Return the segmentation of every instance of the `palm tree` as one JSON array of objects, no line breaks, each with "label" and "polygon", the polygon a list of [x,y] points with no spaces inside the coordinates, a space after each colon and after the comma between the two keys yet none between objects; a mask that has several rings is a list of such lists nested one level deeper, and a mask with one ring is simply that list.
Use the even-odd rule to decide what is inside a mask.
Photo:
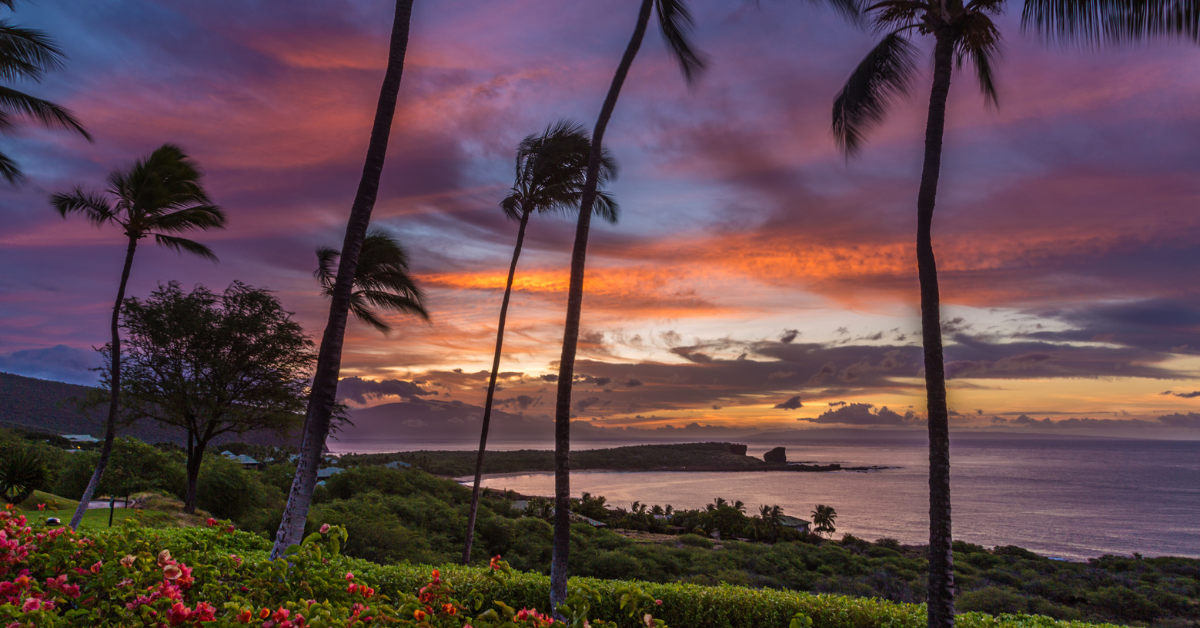
[{"label": "palm tree", "polygon": [[111,319],[110,384],[109,404],[105,436],[99,461],[70,524],[72,529],[77,527],[103,475],[112,449],[119,410],[120,358],[119,316],[138,241],[151,235],[155,237],[156,244],[216,261],[216,257],[206,245],[172,234],[225,227],[226,219],[221,209],[213,204],[200,182],[202,176],[197,163],[175,145],[165,144],[145,159],[138,161],[127,171],[115,170],[109,176],[104,194],[75,187],[71,192],[54,194],[50,202],[64,218],[69,214],[79,213],[96,226],[114,225],[121,228],[128,240],[126,256]]},{"label": "palm tree", "polygon": [[813,523],[818,534],[824,533],[831,536],[836,531],[835,524],[837,517],[837,513],[833,507],[818,504],[812,512]]},{"label": "palm tree", "polygon": [[931,230],[939,174],[946,105],[955,59],[960,65],[965,58],[973,63],[986,103],[998,103],[990,65],[999,48],[1000,33],[989,16],[1001,12],[1004,0],[949,0],[885,0],[866,9],[875,28],[889,31],[853,72],[833,105],[833,132],[847,156],[859,151],[867,128],[883,119],[890,104],[910,87],[917,62],[909,31],[935,36],[933,79],[926,131],[924,164],[917,202],[917,255],[920,290],[930,455],[930,526],[928,616],[929,628],[945,628],[953,625],[953,580],[949,462],[948,415],[940,322],[939,293]]},{"label": "palm tree", "polygon": [[301,541],[316,482],[317,468],[336,406],[336,395],[344,336],[350,310],[356,270],[377,195],[403,71],[403,65],[407,47],[413,0],[397,0],[389,48],[389,55],[360,182],[351,209],[332,292],[329,318],[323,335],[306,415],[305,431],[296,471],[271,553],[272,559],[281,556],[288,547]]},{"label": "palm tree", "polygon": [[[6,80],[21,79],[40,82],[45,72],[62,68],[66,56],[47,35],[40,31],[17,26],[0,19],[0,79]],[[22,117],[31,118],[49,128],[57,127],[73,131],[92,141],[92,137],[69,111],[53,103],[24,93],[10,87],[0,85],[0,132],[8,132],[15,126],[14,118]],[[22,180],[23,176],[17,162],[0,152],[0,175],[13,184]],[[0,0],[0,4],[10,9],[14,8],[15,0]]]},{"label": "palm tree", "polygon": [[[423,305],[424,294],[409,274],[408,257],[399,242],[384,229],[375,227],[369,230],[365,236],[354,278],[353,289],[350,300],[350,312],[358,319],[386,335],[392,329],[371,308],[376,307],[417,315],[428,322],[429,316]],[[332,298],[335,273],[340,252],[330,247],[323,247],[317,250],[318,268],[314,273],[322,287],[323,296]]]},{"label": "palm tree", "polygon": [[[504,330],[514,277],[529,218],[535,211],[541,213],[555,211],[566,213],[577,211],[590,149],[590,138],[585,128],[574,122],[563,120],[550,126],[540,135],[528,135],[518,146],[516,157],[516,177],[510,192],[500,205],[507,217],[519,221],[517,236],[500,311],[495,351],[483,413],[480,443],[476,461],[474,482],[462,562],[469,565],[479,500],[481,479],[494,396],[501,359]],[[598,192],[593,209],[610,223],[616,223],[619,207],[607,193]],[[617,168],[615,160],[607,150],[602,150],[600,176],[603,183],[616,178]]]},{"label": "palm tree", "polygon": [[[591,209],[596,199],[602,155],[601,150],[604,135],[626,77],[639,50],[652,14],[657,12],[658,22],[669,51],[679,64],[686,82],[691,86],[706,68],[703,55],[693,48],[690,38],[693,23],[686,0],[642,0],[634,31],[616,71],[593,131],[585,182],[580,201],[580,209],[572,254],[564,337],[559,370],[555,414],[555,502],[559,506],[554,524],[554,535],[551,571],[551,606],[553,610],[567,597],[569,534],[569,449],[571,394],[581,315],[587,242],[590,228]],[[858,15],[857,0],[825,0],[846,15]]]}]

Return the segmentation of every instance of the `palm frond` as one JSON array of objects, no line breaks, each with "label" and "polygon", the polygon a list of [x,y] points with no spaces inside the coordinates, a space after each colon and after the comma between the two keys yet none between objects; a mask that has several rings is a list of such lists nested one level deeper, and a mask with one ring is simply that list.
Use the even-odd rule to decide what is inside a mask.
[{"label": "palm frond", "polygon": [[593,215],[598,216],[612,224],[616,224],[619,219],[619,206],[615,199],[607,191],[598,191],[593,202]]},{"label": "palm frond", "polygon": [[391,329],[390,325],[386,324],[372,309],[362,302],[360,295],[356,293],[351,295],[350,310],[353,315],[362,322],[369,325],[384,334],[390,333]]},{"label": "palm frond", "polygon": [[375,306],[405,313],[414,314],[427,321],[430,317],[422,302],[424,295],[422,291],[413,286],[413,290],[401,294],[374,290],[366,290],[356,293],[365,301]]},{"label": "palm frond", "polygon": [[116,215],[107,199],[95,192],[85,190],[77,186],[67,193],[56,193],[51,196],[51,204],[64,218],[73,213],[80,213],[95,226],[101,226],[116,219]]},{"label": "palm frond", "polygon": [[704,55],[695,48],[689,39],[693,28],[693,20],[685,0],[655,0],[661,31],[670,52],[677,60],[688,84],[694,84],[705,70],[707,62]]},{"label": "palm frond", "polygon": [[507,217],[514,220],[520,220],[522,213],[523,213],[520,193],[515,189],[501,201],[500,206]]},{"label": "palm frond", "polygon": [[214,262],[218,261],[217,257],[210,248],[203,244],[184,238],[156,233],[155,238],[157,244],[171,249],[181,253],[186,252],[208,259]]},{"label": "palm frond", "polygon": [[198,205],[175,211],[154,216],[151,228],[169,232],[181,232],[196,229],[205,230],[215,228],[224,228],[226,224],[226,216],[220,207],[213,205]]},{"label": "palm frond", "polygon": [[330,247],[321,247],[316,250],[318,261],[318,267],[314,274],[320,284],[324,287],[323,294],[328,297],[332,296],[337,269],[337,262],[340,255],[339,251]]},{"label": "palm frond", "polygon": [[[424,294],[408,272],[408,256],[397,240],[387,230],[377,227],[371,227],[365,236],[356,268],[351,297],[351,311],[358,319],[384,333],[391,329],[370,307],[374,306],[417,315],[428,322],[429,316],[423,305]],[[324,247],[317,250],[318,267],[314,275],[322,286],[322,295],[331,298],[340,252],[335,249]]]},{"label": "palm frond", "polygon": [[979,12],[972,12],[964,15],[960,24],[960,36],[956,44],[957,65],[961,68],[965,56],[969,57],[975,68],[981,91],[987,105],[998,107],[998,96],[991,68],[992,62],[1000,53],[1000,31],[988,16]]},{"label": "palm frond", "polygon": [[1026,0],[1022,14],[1022,29],[1033,31],[1048,40],[1093,46],[1117,45],[1161,37],[1200,41],[1200,6],[1192,0]]},{"label": "palm frond", "polygon": [[873,31],[878,32],[898,30],[902,28],[915,26],[923,23],[924,17],[930,8],[929,3],[913,0],[888,0],[871,6],[868,10],[873,14],[872,19]]},{"label": "palm frond", "polygon": [[867,129],[883,120],[891,103],[898,97],[907,92],[916,67],[915,48],[907,39],[894,31],[884,37],[854,70],[834,102],[832,128],[838,144],[847,155],[852,155],[860,149]]},{"label": "palm frond", "polygon": [[41,31],[17,26],[6,20],[0,20],[0,78],[7,80],[22,78],[39,82],[44,72],[61,69],[64,63],[65,55],[55,44],[51,38]]},{"label": "palm frond", "polygon": [[90,141],[92,137],[73,116],[69,111],[51,102],[43,100],[4,86],[0,86],[0,109],[7,109],[34,119],[49,127],[59,127],[77,132]]},{"label": "palm frond", "polygon": [[0,153],[0,176],[7,180],[11,184],[17,184],[23,180],[24,176],[16,162],[3,153]]}]

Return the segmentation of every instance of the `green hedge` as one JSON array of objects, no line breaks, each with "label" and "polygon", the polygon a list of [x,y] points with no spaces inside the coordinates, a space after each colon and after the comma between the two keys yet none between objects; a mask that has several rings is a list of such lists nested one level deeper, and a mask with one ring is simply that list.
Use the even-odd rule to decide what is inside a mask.
[{"label": "green hedge", "polygon": [[[592,617],[611,621],[630,628],[638,625],[619,611],[618,588],[632,584],[663,603],[656,615],[673,628],[788,628],[791,618],[800,612],[812,619],[813,628],[921,628],[927,625],[924,605],[895,603],[869,598],[827,595],[723,585],[719,586],[573,578],[572,585],[584,584],[601,594],[603,602],[593,607]],[[445,565],[437,567],[445,579],[461,590],[479,590],[516,608],[523,607],[545,609],[549,606],[549,576],[533,573],[519,573],[500,583],[486,577],[484,568]],[[406,564],[382,565],[359,559],[339,557],[339,568],[351,571],[383,592],[413,592],[428,582],[431,566]],[[956,617],[958,628],[1094,628],[1113,625],[1060,621],[1043,616],[964,613]],[[249,560],[266,560],[270,544],[256,535],[236,533],[219,541]],[[170,529],[159,531],[170,547],[184,549],[205,534],[202,530]]]}]

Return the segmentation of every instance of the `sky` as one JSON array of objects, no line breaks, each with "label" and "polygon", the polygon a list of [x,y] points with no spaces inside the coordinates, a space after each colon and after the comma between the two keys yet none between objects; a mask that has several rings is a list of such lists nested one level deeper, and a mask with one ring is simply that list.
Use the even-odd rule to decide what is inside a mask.
[{"label": "sky", "polygon": [[[878,36],[813,3],[694,0],[695,41],[710,61],[707,74],[688,88],[652,23],[605,136],[622,172],[609,189],[622,206],[618,225],[592,224],[573,410],[577,420],[606,433],[678,433],[674,429],[920,428],[924,411],[914,239],[929,66],[855,158],[840,154],[830,131],[832,98]],[[986,107],[970,69],[955,73],[950,95],[934,237],[939,266],[952,429],[1200,438],[1200,83],[1196,46],[1169,41],[1105,51],[1051,45],[1021,31],[1016,4],[998,22],[1005,39],[997,72],[999,107]],[[11,21],[51,33],[70,58],[63,70],[20,88],[70,108],[96,138],[91,145],[78,136],[26,126],[0,138],[0,150],[21,162],[29,181],[0,189],[0,371],[76,383],[93,383],[125,252],[121,233],[56,215],[47,198],[74,185],[101,188],[106,175],[170,141],[201,163],[208,191],[230,218],[227,230],[193,235],[220,256],[217,264],[143,244],[136,254],[128,294],[142,298],[167,280],[222,289],[234,280],[271,289],[316,340],[329,310],[313,279],[316,247],[339,245],[361,168],[382,76],[394,4],[377,0],[328,0],[279,4],[265,1],[38,0],[18,4]],[[432,322],[392,314],[390,336],[352,321],[343,358],[342,399],[414,431],[475,428],[492,355],[498,310],[517,229],[497,206],[512,184],[514,150],[520,139],[566,117],[591,127],[636,19],[637,1],[418,0],[383,181],[372,222],[393,232],[408,249]],[[552,412],[574,222],[567,217],[541,214],[530,222],[509,315],[498,405],[515,424],[546,426]]]}]

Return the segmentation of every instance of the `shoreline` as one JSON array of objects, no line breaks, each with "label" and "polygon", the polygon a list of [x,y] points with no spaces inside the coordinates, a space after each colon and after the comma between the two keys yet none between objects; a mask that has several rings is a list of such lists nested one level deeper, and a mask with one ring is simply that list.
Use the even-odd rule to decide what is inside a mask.
[{"label": "shoreline", "polygon": [[[702,469],[680,468],[645,469],[607,469],[599,468],[577,469],[570,470],[572,474],[598,473],[758,473],[781,472],[809,472],[832,473],[842,472],[865,473],[904,468],[899,466],[841,467],[832,469],[823,467],[839,465],[826,465],[819,469],[814,469],[810,466],[803,469],[772,468],[764,469],[749,469],[745,468],[725,469]],[[480,476],[482,480],[523,476],[530,475],[541,475],[552,476],[556,473],[552,470],[530,470],[494,473],[485,473]],[[473,483],[474,475],[450,477],[455,481],[462,483]]]}]

